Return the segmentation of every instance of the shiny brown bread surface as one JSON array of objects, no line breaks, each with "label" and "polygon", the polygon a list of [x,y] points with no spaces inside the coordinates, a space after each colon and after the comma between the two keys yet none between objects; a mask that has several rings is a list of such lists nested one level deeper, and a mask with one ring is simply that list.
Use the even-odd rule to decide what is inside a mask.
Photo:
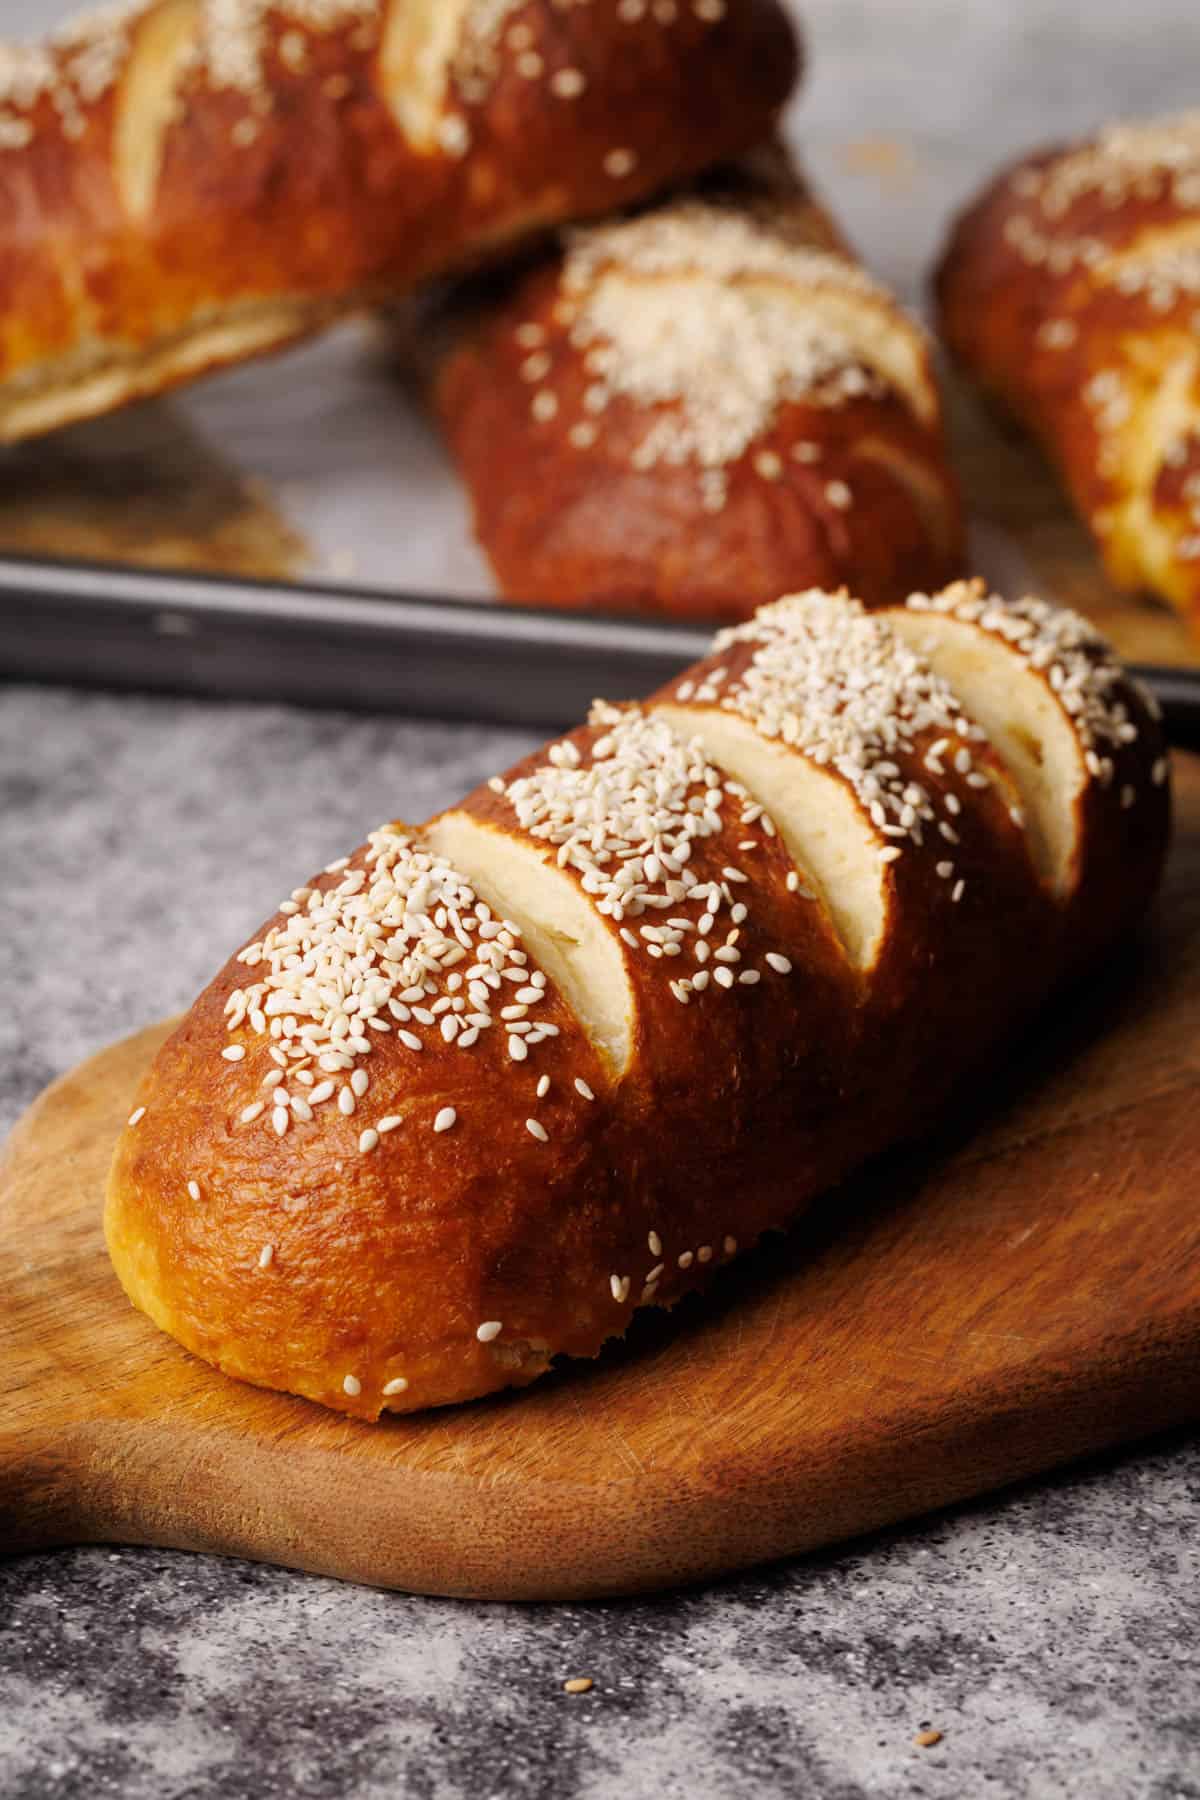
[{"label": "shiny brown bread surface", "polygon": [[289,342],[364,304],[571,218],[603,213],[749,145],[769,129],[798,72],[794,33],[775,0],[679,0],[668,7],[595,0],[567,8],[553,0],[164,0],[119,0],[62,27],[45,46],[0,48],[0,441],[30,436]]},{"label": "shiny brown bread surface", "polygon": [[1200,113],[1156,122],[1113,125],[1084,144],[1039,152],[1004,172],[967,208],[952,232],[936,281],[942,331],[955,356],[992,399],[1036,436],[1061,474],[1117,585],[1160,594],[1196,626],[1200,612]]},{"label": "shiny brown bread surface", "polygon": [[744,618],[783,591],[846,583],[870,605],[897,601],[916,588],[938,586],[963,570],[960,501],[943,440],[940,402],[925,334],[858,265],[836,227],[780,153],[768,150],[631,219],[569,232],[545,258],[488,293],[456,297],[430,334],[427,317],[416,328],[431,404],[470,492],[477,535],[506,598],[547,605],[658,612],[707,620]]},{"label": "shiny brown bread surface", "polygon": [[[873,615],[843,595],[794,595],[719,637],[711,656],[641,706],[596,705],[591,720],[416,831],[392,825],[301,889],[222,971],[160,1053],[115,1153],[105,1221],[111,1255],[130,1297],[185,1346],[228,1373],[366,1418],[461,1400],[534,1379],[557,1353],[591,1357],[645,1305],[669,1306],[876,1151],[923,1128],[1060,981],[1108,946],[1146,907],[1160,875],[1170,811],[1167,761],[1151,704],[1080,618],[1028,601],[1009,605],[969,583]],[[964,706],[943,668],[972,693]]]}]

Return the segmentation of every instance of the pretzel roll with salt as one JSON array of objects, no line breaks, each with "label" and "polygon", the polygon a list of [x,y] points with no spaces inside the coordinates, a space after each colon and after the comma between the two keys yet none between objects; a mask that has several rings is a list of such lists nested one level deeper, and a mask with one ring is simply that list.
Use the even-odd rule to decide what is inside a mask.
[{"label": "pretzel roll with salt", "polygon": [[566,7],[558,0],[116,0],[59,27],[44,46],[0,49],[0,442],[34,435],[296,340],[360,306],[409,290],[422,278],[483,260],[564,220],[601,214],[744,149],[770,129],[798,71],[795,36],[776,0],[592,0]]},{"label": "pretzel roll with salt", "polygon": [[567,234],[557,251],[497,289],[455,296],[430,331],[427,316],[407,332],[437,419],[471,495],[476,532],[504,596],[560,607],[650,610],[699,619],[743,618],[784,590],[847,583],[869,604],[891,601],[962,572],[960,502],[943,441],[940,400],[925,334],[853,259],[835,225],[778,153],[765,153],[646,213]]},{"label": "pretzel roll with salt", "polygon": [[990,398],[1036,437],[1061,475],[1117,586],[1151,590],[1200,628],[1200,510],[1200,111],[1173,118],[1108,126],[1084,143],[1033,153],[997,177],[965,210],[950,235],[936,281],[942,331],[954,355]]},{"label": "pretzel roll with salt", "polygon": [[[590,720],[420,828],[391,825],[293,894],[206,990],[146,1075],[114,1157],[105,1215],[110,1255],[131,1299],[187,1348],[228,1373],[366,1418],[456,1401],[535,1379],[557,1354],[593,1356],[645,1306],[671,1306],[876,1151],[921,1129],[1053,988],[1136,919],[1160,876],[1170,799],[1161,733],[1110,657],[1071,617],[960,588],[873,615],[845,594],[796,594],[721,635],[709,657],[643,705],[596,704]],[[996,703],[1006,681],[1018,697],[1006,713]]]}]

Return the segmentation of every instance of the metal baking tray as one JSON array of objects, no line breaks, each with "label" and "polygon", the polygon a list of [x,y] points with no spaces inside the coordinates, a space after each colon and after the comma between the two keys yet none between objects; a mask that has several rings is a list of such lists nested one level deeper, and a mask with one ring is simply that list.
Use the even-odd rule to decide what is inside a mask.
[{"label": "metal baking tray", "polygon": [[[0,558],[0,674],[111,687],[401,712],[416,715],[552,727],[579,719],[595,696],[627,697],[647,694],[707,650],[709,632],[671,624],[425,597],[383,595],[361,588],[186,575],[50,559]],[[1172,742],[1200,749],[1200,671],[1145,665],[1138,670],[1162,703]]]}]

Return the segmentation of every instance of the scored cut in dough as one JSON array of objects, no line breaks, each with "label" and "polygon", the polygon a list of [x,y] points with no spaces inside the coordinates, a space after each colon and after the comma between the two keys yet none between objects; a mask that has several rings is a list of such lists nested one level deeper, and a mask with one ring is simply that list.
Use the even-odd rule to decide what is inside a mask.
[{"label": "scored cut in dough", "polygon": [[161,173],[167,130],[174,117],[177,86],[201,31],[200,0],[170,0],[151,11],[137,27],[136,52],[131,58],[120,82],[114,126],[114,176],[121,201],[131,218],[140,223],[151,216]]},{"label": "scored cut in dough", "polygon": [[614,1079],[626,1073],[632,1061],[634,1037],[634,999],[620,944],[593,903],[547,853],[526,840],[463,812],[451,812],[436,820],[424,834],[430,846],[460,870],[497,915],[518,924],[529,951],[564,998]]},{"label": "scored cut in dough", "polygon": [[1027,838],[1036,869],[1057,895],[1066,898],[1077,883],[1080,867],[1078,801],[1088,778],[1079,739],[1045,679],[988,631],[938,612],[890,609],[885,617],[893,630],[953,688],[967,714],[983,728],[1014,781],[1025,814]]},{"label": "scored cut in dough", "polygon": [[472,0],[408,0],[389,8],[379,59],[382,84],[391,112],[413,149],[431,154],[442,147],[441,131],[451,69]]},{"label": "scored cut in dough", "polygon": [[858,968],[869,969],[878,958],[886,930],[885,882],[877,835],[848,784],[782,743],[764,737],[751,723],[730,713],[711,709],[665,705],[654,708],[683,738],[698,738],[710,760],[744,787],[773,820],[795,864],[815,890],[849,959]]}]

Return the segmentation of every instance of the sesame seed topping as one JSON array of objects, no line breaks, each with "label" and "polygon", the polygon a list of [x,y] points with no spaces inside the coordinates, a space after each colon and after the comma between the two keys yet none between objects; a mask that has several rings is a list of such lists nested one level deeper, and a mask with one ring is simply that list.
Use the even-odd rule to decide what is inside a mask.
[{"label": "sesame seed topping", "polygon": [[407,1391],[409,1386],[407,1378],[397,1377],[388,1381],[383,1388],[382,1392],[385,1397],[394,1397]]},{"label": "sesame seed topping", "polygon": [[478,1342],[486,1344],[492,1342],[499,1336],[503,1329],[502,1323],[498,1321],[489,1321],[479,1325],[476,1331],[476,1335]]},{"label": "sesame seed topping", "polygon": [[581,1097],[587,1101],[594,1101],[595,1095],[588,1083],[582,1077],[576,1077],[574,1083],[574,1087]]},{"label": "sesame seed topping", "polygon": [[400,1127],[403,1123],[403,1115],[389,1115],[379,1120],[376,1128],[380,1136],[387,1135]]},{"label": "sesame seed topping", "polygon": [[[739,644],[753,645],[752,659],[737,677],[709,675],[700,696],[748,719],[763,736],[779,739],[846,779],[878,830],[891,840],[877,852],[883,864],[897,860],[904,838],[920,845],[925,825],[935,818],[933,799],[903,773],[895,756],[912,752],[918,735],[933,730],[979,740],[983,734],[966,719],[951,688],[895,637],[889,627],[846,596],[811,591],[786,598],[761,610],[752,621],[717,635],[713,654],[723,656]],[[799,877],[789,889],[799,891]]]},{"label": "sesame seed topping", "polygon": [[648,1247],[651,1254],[657,1257],[661,1256],[663,1247],[661,1239],[659,1235],[656,1231],[651,1231],[648,1235]]},{"label": "sesame seed topping", "polygon": [[379,1132],[374,1128],[368,1128],[359,1135],[358,1148],[360,1153],[367,1154],[373,1151],[378,1147],[380,1140]]},{"label": "sesame seed topping", "polygon": [[358,1397],[362,1390],[361,1382],[355,1375],[349,1374],[344,1377],[343,1384],[343,1391],[349,1397]]},{"label": "sesame seed topping", "polygon": [[792,970],[792,963],[787,957],[777,952],[766,952],[765,961],[771,969],[782,975],[789,974]]},{"label": "sesame seed topping", "polygon": [[[362,868],[344,862],[333,886],[296,889],[283,923],[239,954],[251,978],[226,1001],[227,1026],[232,1032],[247,1018],[277,1064],[263,1086],[278,1086],[286,1070],[297,1069],[312,1082],[307,1099],[297,1104],[279,1098],[271,1124],[283,1134],[277,1114],[288,1107],[305,1122],[336,1093],[338,1110],[349,1119],[370,1088],[366,1062],[379,1035],[393,1031],[402,1047],[418,1054],[424,1042],[408,1022],[438,1027],[442,1042],[467,1050],[495,1023],[493,994],[505,979],[520,982],[523,1005],[530,1010],[546,1002],[546,986],[531,973],[516,925],[496,919],[452,866],[394,827],[384,827],[371,835]],[[246,1056],[238,1043],[221,1052],[230,1061]],[[474,1011],[465,1012],[464,970],[469,970],[468,990]],[[314,1081],[308,1065],[315,1063],[322,1079]]]},{"label": "sesame seed topping", "polygon": [[544,1074],[538,1081],[536,1089],[536,1095],[539,1099],[544,1098],[549,1091],[551,1083],[549,1075]]},{"label": "sesame seed topping", "polygon": [[131,1128],[137,1126],[145,1115],[147,1108],[144,1106],[140,1106],[128,1117],[128,1124]]},{"label": "sesame seed topping", "polygon": [[457,1121],[457,1111],[452,1107],[444,1107],[436,1115],[433,1126],[435,1133],[444,1133],[453,1128]]},{"label": "sesame seed topping", "polygon": [[240,1045],[229,1045],[221,1053],[224,1060],[233,1063],[241,1062],[244,1058],[246,1053],[244,1047]]},{"label": "sesame seed topping", "polygon": [[[877,346],[896,331],[917,332],[896,311],[888,294],[847,258],[804,239],[809,225],[805,202],[777,196],[750,209],[712,199],[679,201],[630,220],[578,229],[569,234],[560,288],[573,313],[572,338],[596,378],[584,399],[585,409],[601,414],[617,394],[655,411],[633,453],[634,467],[687,463],[700,470],[704,504],[715,512],[724,506],[729,468],[760,441],[781,406],[798,401],[833,407],[888,384]],[[762,447],[753,467],[765,480],[780,480],[784,465],[776,452]],[[604,165],[613,176],[627,172],[625,156],[611,151]]]},{"label": "sesame seed topping", "polygon": [[199,1201],[201,1197],[201,1191],[198,1182],[194,1179],[190,1179],[186,1185],[188,1194],[193,1201]]},{"label": "sesame seed topping", "polygon": [[725,1236],[723,1244],[724,1253],[731,1256],[737,1253],[738,1246],[736,1238],[730,1236]]},{"label": "sesame seed topping", "polygon": [[530,1118],[525,1121],[525,1126],[530,1135],[542,1143],[548,1143],[549,1135],[543,1125],[536,1119]]},{"label": "sesame seed topping", "polygon": [[691,1250],[681,1253],[677,1260],[677,1264],[680,1269],[685,1271],[691,1267],[694,1261],[694,1254]]},{"label": "sesame seed topping", "polygon": [[[936,596],[912,595],[906,604],[911,611],[941,613],[998,636],[1027,668],[1044,676],[1066,714],[1084,752],[1089,772],[1103,784],[1112,779],[1112,752],[1137,739],[1137,730],[1123,696],[1126,675],[1107,644],[1086,618],[1065,608],[1053,607],[1031,596],[1008,603],[989,593],[981,581],[957,582]],[[968,778],[968,786],[987,785],[987,777]]]},{"label": "sesame seed topping", "polygon": [[258,1264],[260,1269],[265,1270],[270,1267],[274,1259],[275,1249],[274,1244],[265,1244],[259,1253]]}]

